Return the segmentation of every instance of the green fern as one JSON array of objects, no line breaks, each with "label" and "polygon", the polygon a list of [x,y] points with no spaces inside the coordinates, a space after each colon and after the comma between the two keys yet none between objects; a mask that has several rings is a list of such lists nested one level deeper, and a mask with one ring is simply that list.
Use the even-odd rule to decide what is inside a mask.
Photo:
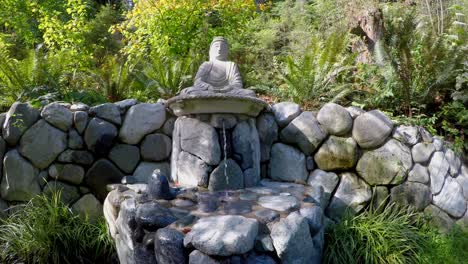
[{"label": "green fern", "polygon": [[334,97],[335,101],[342,97],[346,94],[345,90],[351,86],[344,81],[349,73],[354,69],[354,61],[355,55],[347,51],[347,47],[349,39],[346,35],[342,35],[338,33],[334,33],[324,41],[315,38],[303,57],[295,60],[292,56],[287,56],[285,62],[286,70],[282,75],[285,85],[283,92],[286,96],[298,102],[313,101],[321,100],[327,101]]}]

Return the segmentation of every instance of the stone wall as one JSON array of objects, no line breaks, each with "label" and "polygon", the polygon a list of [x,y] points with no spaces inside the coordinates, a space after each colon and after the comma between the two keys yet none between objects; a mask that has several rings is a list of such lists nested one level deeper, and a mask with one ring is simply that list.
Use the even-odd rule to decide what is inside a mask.
[{"label": "stone wall", "polygon": [[[371,204],[377,208],[389,194],[392,201],[412,205],[418,210],[430,212],[436,216],[442,226],[448,227],[456,223],[467,224],[468,165],[440,140],[419,127],[397,126],[381,112],[376,110],[366,112],[355,107],[345,108],[335,104],[327,104],[317,113],[303,111],[296,103],[277,103],[254,120],[260,142],[261,176],[272,180],[300,183],[305,185],[322,186],[325,192],[324,208],[329,219],[339,219],[347,206],[357,213]],[[133,99],[91,107],[81,104],[52,103],[39,110],[22,103],[15,103],[8,112],[0,115],[1,134],[0,141],[0,153],[2,172],[0,191],[2,207],[25,201],[42,192],[47,192],[54,187],[63,189],[63,199],[78,211],[94,208],[104,200],[109,190],[108,184],[119,183],[147,183],[155,169],[169,177],[172,142],[172,133],[176,119],[164,108],[164,102],[153,104],[139,103]]]},{"label": "stone wall", "polygon": [[326,198],[325,213],[328,218],[338,220],[347,208],[356,213],[369,206],[376,208],[385,206],[389,201],[412,206],[417,210],[432,213],[435,223],[443,229],[448,229],[456,223],[466,227],[468,220],[468,167],[465,161],[438,138],[430,135],[424,128],[399,125],[395,125],[392,120],[376,109],[368,112],[355,107],[346,108],[332,103],[326,104],[316,113],[301,110],[298,105],[291,103],[279,103],[271,107],[271,113],[264,113],[256,120],[262,146],[263,175],[278,181],[287,181],[306,184],[313,186],[321,185],[324,189]]},{"label": "stone wall", "polygon": [[14,103],[7,113],[0,114],[0,161],[0,176],[1,180],[0,191],[0,209],[6,209],[10,205],[27,201],[34,196],[43,192],[48,193],[54,189],[62,189],[62,200],[79,213],[87,213],[93,216],[102,215],[102,203],[108,192],[109,184],[125,182],[145,182],[148,176],[156,169],[169,175],[169,161],[172,142],[171,135],[175,119],[167,114],[163,103],[151,104],[139,103],[135,100],[125,100],[117,103],[108,103],[92,107],[82,104],[52,103],[38,110],[25,103]]}]

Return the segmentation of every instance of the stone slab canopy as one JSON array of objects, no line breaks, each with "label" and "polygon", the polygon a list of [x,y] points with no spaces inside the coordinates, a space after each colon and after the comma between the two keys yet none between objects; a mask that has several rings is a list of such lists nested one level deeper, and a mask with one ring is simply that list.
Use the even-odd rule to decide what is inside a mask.
[{"label": "stone slab canopy", "polygon": [[176,116],[181,116],[191,114],[218,113],[224,113],[245,114],[251,116],[257,116],[264,108],[268,106],[263,100],[256,98],[255,92],[251,90],[243,88],[242,80],[239,69],[235,63],[228,60],[228,43],[226,39],[222,37],[215,37],[210,46],[209,61],[202,63],[195,77],[193,86],[183,89],[179,95],[168,100],[168,106]]}]

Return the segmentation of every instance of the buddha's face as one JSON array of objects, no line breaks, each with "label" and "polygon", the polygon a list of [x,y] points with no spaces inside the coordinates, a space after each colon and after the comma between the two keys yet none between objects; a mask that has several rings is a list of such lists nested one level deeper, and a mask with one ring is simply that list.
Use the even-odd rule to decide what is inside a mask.
[{"label": "buddha's face", "polygon": [[210,53],[209,53],[211,62],[213,60],[215,60],[226,61],[228,57],[228,46],[226,42],[222,41],[217,41],[213,43],[210,48]]}]

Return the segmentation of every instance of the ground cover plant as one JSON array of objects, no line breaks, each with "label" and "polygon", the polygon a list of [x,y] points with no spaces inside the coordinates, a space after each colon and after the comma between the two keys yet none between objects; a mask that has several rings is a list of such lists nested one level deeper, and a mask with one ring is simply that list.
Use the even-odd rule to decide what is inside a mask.
[{"label": "ground cover plant", "polygon": [[431,216],[415,212],[406,207],[401,207],[393,203],[382,209],[369,209],[357,215],[348,214],[338,223],[329,227],[326,233],[326,240],[324,256],[324,263],[427,263],[464,263],[468,255],[468,231],[456,226],[447,234],[443,234],[430,224]]},{"label": "ground cover plant", "polygon": [[11,208],[15,211],[6,219],[0,219],[0,262],[5,263],[111,263],[114,252],[113,242],[108,233],[104,218],[97,222],[84,219],[71,211],[60,199],[60,192],[47,195],[41,195],[34,198],[26,204]]}]

